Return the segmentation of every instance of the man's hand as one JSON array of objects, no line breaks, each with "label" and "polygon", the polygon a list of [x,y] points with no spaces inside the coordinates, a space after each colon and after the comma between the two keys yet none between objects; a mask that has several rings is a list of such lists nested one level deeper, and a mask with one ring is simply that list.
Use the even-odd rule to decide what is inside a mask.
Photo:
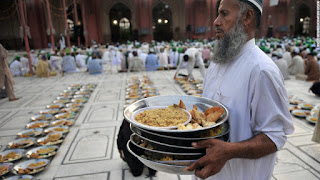
[{"label": "man's hand", "polygon": [[206,148],[206,155],[195,162],[184,170],[188,171],[195,171],[195,175],[199,177],[204,179],[220,172],[223,167],[227,161],[234,158],[238,158],[257,159],[276,152],[277,148],[273,141],[266,135],[266,134],[262,133],[257,135],[250,139],[240,142],[225,142],[220,140],[214,139],[206,140],[198,142],[195,144],[191,144],[196,148]]},{"label": "man's hand", "polygon": [[177,78],[177,74],[174,75],[174,80],[178,79]]},{"label": "man's hand", "polygon": [[184,170],[188,171],[192,171],[195,170],[195,175],[200,178],[204,179],[208,177],[216,174],[221,171],[227,161],[232,157],[230,153],[232,152],[231,149],[231,143],[230,143],[215,139],[209,139],[211,140],[206,140],[191,144],[196,148],[206,148],[206,155],[199,159],[191,165]]}]

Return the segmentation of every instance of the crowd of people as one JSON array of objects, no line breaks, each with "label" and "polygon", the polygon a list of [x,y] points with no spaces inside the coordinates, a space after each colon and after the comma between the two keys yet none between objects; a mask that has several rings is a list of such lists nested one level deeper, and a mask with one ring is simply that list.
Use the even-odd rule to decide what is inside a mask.
[{"label": "crowd of people", "polygon": [[[181,69],[187,69],[186,76],[193,80],[192,72],[195,66],[199,68],[202,77],[204,77],[205,69],[214,57],[213,48],[215,44],[214,40],[195,41],[187,40],[185,41],[157,42],[148,43],[132,42],[129,41],[125,44],[115,43],[117,44],[95,45],[85,48],[80,48],[73,46],[71,49],[65,48],[63,50],[50,53],[40,49],[37,54],[34,50],[31,50],[31,60],[33,69],[38,77],[47,77],[56,75],[60,72],[67,73],[79,72],[85,70],[92,74],[101,74],[103,71],[103,64],[106,64],[107,69],[123,72],[133,72],[176,69],[175,77],[178,75]],[[316,47],[316,43],[315,38],[305,37],[288,38],[286,37],[282,39],[273,38],[261,39],[257,39],[255,43],[271,58],[281,71],[284,79],[289,79],[289,75],[293,75],[298,79],[310,81],[318,81],[320,77],[320,49]],[[29,75],[29,65],[27,55],[21,57],[17,55],[10,64],[10,69],[13,76],[22,76]]]}]

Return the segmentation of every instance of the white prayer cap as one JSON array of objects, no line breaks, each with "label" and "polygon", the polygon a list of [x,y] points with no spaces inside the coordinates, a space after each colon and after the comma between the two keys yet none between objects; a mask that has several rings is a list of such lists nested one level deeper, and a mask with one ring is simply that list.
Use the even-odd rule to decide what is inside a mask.
[{"label": "white prayer cap", "polygon": [[44,54],[45,52],[46,51],[42,50],[41,49],[40,54]]},{"label": "white prayer cap", "polygon": [[299,52],[300,54],[300,49],[298,47],[294,47],[294,52],[298,54]]},{"label": "white prayer cap", "polygon": [[34,53],[35,51],[33,49],[29,52]]},{"label": "white prayer cap", "polygon": [[260,14],[262,14],[263,6],[263,0],[239,0],[249,4],[254,7],[254,8],[260,12]]},{"label": "white prayer cap", "polygon": [[154,53],[156,51],[152,48],[151,47],[150,52]]}]

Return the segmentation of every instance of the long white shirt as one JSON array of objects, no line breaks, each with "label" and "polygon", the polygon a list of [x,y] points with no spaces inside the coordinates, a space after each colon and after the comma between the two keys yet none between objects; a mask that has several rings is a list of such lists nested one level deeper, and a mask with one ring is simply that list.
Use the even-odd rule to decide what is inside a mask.
[{"label": "long white shirt", "polygon": [[102,61],[105,65],[106,64],[111,61],[110,53],[108,49],[103,53]]},{"label": "long white shirt", "polygon": [[159,63],[161,67],[167,67],[168,65],[168,56],[166,52],[163,52],[159,54]]},{"label": "long white shirt", "polygon": [[23,75],[22,70],[23,70],[23,66],[21,62],[17,60],[13,60],[15,61],[11,63],[10,68],[12,76],[21,76]]},{"label": "long white shirt", "polygon": [[21,56],[20,61],[23,67],[23,71],[24,73],[28,73],[29,71],[29,62],[27,58],[23,57],[22,58]]},{"label": "long white shirt", "polygon": [[274,61],[274,62],[278,67],[281,72],[284,79],[285,80],[289,79],[288,67],[287,62],[285,59],[281,58]]},{"label": "long white shirt", "polygon": [[300,55],[295,55],[297,56],[294,56],[292,60],[292,64],[289,67],[289,72],[291,75],[304,74],[305,70],[305,68],[304,61]]},{"label": "long white shirt", "polygon": [[[266,134],[275,144],[279,150],[283,147],[286,141],[286,135],[293,133],[294,129],[292,120],[288,108],[289,103],[282,76],[280,71],[268,56],[255,45],[255,40],[253,39],[246,43],[239,54],[234,61],[224,64],[219,64],[211,63],[205,78],[203,96],[220,102],[228,108],[230,114],[229,118],[230,128],[230,142],[239,142],[247,140],[260,133]],[[277,152],[257,159],[243,159],[241,158],[228,160],[220,172],[215,175],[208,178],[210,180],[265,180],[271,178],[276,159]]]},{"label": "long white shirt", "polygon": [[59,70],[61,68],[62,58],[62,57],[56,55],[52,55],[50,58],[50,62],[52,70]]},{"label": "long white shirt", "polygon": [[287,62],[288,68],[292,63],[292,57],[290,52],[286,51],[283,55],[283,60],[284,58]]},{"label": "long white shirt", "polygon": [[78,54],[78,56],[77,54],[75,58],[77,66],[80,68],[85,68],[86,67],[86,63],[87,55]]},{"label": "long white shirt", "polygon": [[190,48],[186,50],[184,54],[189,56],[189,60],[187,62],[187,67],[188,75],[189,75],[191,79],[193,79],[193,75],[192,72],[194,68],[195,65],[199,66],[200,74],[201,72],[202,77],[204,77],[205,71],[205,69],[202,57],[202,51],[200,49],[194,48]]}]

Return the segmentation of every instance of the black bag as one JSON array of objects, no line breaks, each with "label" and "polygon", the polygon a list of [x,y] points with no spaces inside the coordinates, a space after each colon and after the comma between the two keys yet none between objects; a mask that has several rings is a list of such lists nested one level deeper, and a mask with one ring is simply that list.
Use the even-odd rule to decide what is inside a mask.
[{"label": "black bag", "polygon": [[[129,167],[132,174],[136,177],[141,175],[143,171],[144,167],[144,164],[142,163],[134,156],[129,152],[126,146],[127,143],[130,139],[132,132],[130,129],[130,123],[125,120],[123,120],[123,121],[120,128],[117,139],[117,144],[120,155],[121,158],[125,161],[126,161]],[[149,172],[148,177],[152,177],[155,176],[156,172],[156,171],[150,168],[148,168]]]},{"label": "black bag", "polygon": [[311,91],[318,96],[320,96],[320,82],[317,82],[313,84],[310,88]]}]

